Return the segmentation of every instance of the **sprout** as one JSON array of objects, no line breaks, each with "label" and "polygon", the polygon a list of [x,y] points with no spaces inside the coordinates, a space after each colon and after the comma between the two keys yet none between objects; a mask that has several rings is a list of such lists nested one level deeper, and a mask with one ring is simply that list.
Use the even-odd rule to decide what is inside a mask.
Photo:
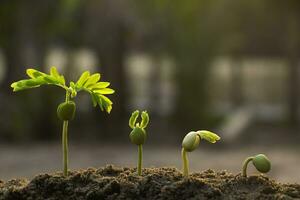
[{"label": "sprout", "polygon": [[213,133],[209,131],[201,130],[203,131],[199,131],[195,132],[193,131],[187,134],[184,138],[182,144],[182,151],[183,169],[183,173],[185,177],[188,177],[189,173],[189,162],[187,156],[187,152],[191,152],[195,150],[199,145],[201,139],[207,140],[208,142],[212,143],[216,143],[216,141],[220,140],[220,137],[214,133]]},{"label": "sprout", "polygon": [[145,130],[149,123],[149,116],[147,112],[145,111],[142,112],[141,116],[142,120],[141,123],[136,123],[137,119],[138,118],[140,113],[139,111],[136,111],[132,113],[132,114],[129,121],[129,127],[133,129],[130,134],[129,136],[132,143],[138,145],[138,159],[137,170],[139,177],[142,173],[142,169],[143,151],[143,144],[144,144],[146,140],[147,134]]},{"label": "sprout", "polygon": [[262,173],[266,173],[270,171],[271,167],[271,163],[269,159],[268,159],[266,155],[262,154],[258,154],[258,155],[250,157],[249,157],[245,160],[243,164],[242,175],[245,177],[247,177],[247,169],[248,163],[252,161],[253,164],[258,171]]},{"label": "sprout", "polygon": [[107,88],[110,84],[109,82],[99,82],[101,75],[97,73],[90,75],[90,72],[86,71],[81,75],[79,79],[76,83],[70,82],[69,86],[66,85],[64,76],[60,75],[55,67],[51,67],[50,74],[47,74],[34,69],[27,69],[26,73],[29,77],[29,79],[21,80],[17,82],[12,83],[11,87],[12,87],[14,92],[39,87],[43,85],[54,85],[64,89],[66,92],[65,98],[65,102],[58,105],[57,111],[57,115],[59,119],[63,121],[62,141],[63,151],[63,172],[66,177],[68,174],[68,124],[70,120],[74,119],[75,116],[76,106],[75,102],[70,99],[77,97],[76,96],[79,91],[84,91],[88,92],[91,96],[94,108],[95,108],[98,104],[101,110],[110,113],[112,108],[112,104],[111,100],[103,95],[113,94],[114,90]]}]

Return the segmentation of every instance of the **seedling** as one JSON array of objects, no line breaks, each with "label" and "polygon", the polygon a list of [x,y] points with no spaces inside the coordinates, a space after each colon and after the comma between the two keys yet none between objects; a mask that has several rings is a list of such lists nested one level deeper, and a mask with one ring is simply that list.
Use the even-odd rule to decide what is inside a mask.
[{"label": "seedling", "polygon": [[258,154],[258,155],[250,157],[249,157],[244,161],[242,171],[242,175],[245,177],[247,177],[247,169],[248,163],[252,161],[252,162],[254,166],[258,171],[262,173],[266,173],[270,171],[271,167],[271,163],[269,159],[268,159],[266,155],[262,154]]},{"label": "seedling", "polygon": [[187,134],[184,138],[182,144],[182,151],[183,169],[183,175],[186,177],[188,177],[189,173],[189,161],[187,156],[187,152],[191,152],[195,150],[199,145],[201,139],[207,140],[208,142],[212,143],[216,143],[216,141],[220,140],[220,137],[216,134],[209,131],[203,130],[201,131],[196,131],[198,132],[193,131]]},{"label": "seedling", "polygon": [[50,68],[50,74],[47,74],[34,69],[27,69],[26,73],[29,77],[29,79],[21,80],[17,82],[14,82],[11,86],[15,92],[27,89],[36,88],[42,85],[54,85],[66,90],[65,101],[58,106],[57,111],[58,118],[63,121],[62,141],[63,153],[63,172],[64,176],[68,176],[68,127],[69,121],[73,119],[75,115],[76,107],[75,101],[70,100],[76,97],[79,91],[84,91],[90,94],[92,101],[94,107],[99,106],[101,110],[110,113],[112,108],[112,101],[104,95],[113,94],[114,90],[107,87],[111,84],[108,82],[99,82],[101,75],[98,73],[92,74],[88,71],[84,72],[76,83],[70,82],[69,86],[66,85],[64,76],[60,75],[55,67]]},{"label": "seedling", "polygon": [[132,113],[132,114],[129,121],[129,127],[133,129],[130,134],[129,136],[132,143],[138,145],[138,157],[137,172],[140,177],[142,173],[142,169],[143,151],[143,144],[145,143],[147,135],[145,129],[149,123],[149,116],[147,112],[145,111],[142,112],[141,117],[142,118],[141,123],[138,123],[136,122],[138,117],[139,117],[140,113],[139,111],[136,111]]}]

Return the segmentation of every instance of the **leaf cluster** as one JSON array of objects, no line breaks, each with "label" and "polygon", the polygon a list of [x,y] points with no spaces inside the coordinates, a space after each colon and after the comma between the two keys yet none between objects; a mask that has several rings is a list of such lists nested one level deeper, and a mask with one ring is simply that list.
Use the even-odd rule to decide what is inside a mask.
[{"label": "leaf cluster", "polygon": [[65,78],[57,71],[56,67],[51,67],[49,74],[44,73],[34,69],[27,69],[26,72],[29,78],[12,83],[11,86],[14,92],[39,87],[43,85],[53,85],[58,86],[66,90],[70,94],[72,98],[76,97],[77,93],[80,91],[84,91],[88,92],[91,96],[94,107],[99,106],[102,111],[104,110],[109,113],[111,112],[112,108],[112,101],[104,95],[112,94],[116,91],[107,87],[111,84],[108,82],[100,82],[101,75],[98,73],[92,74],[91,75],[89,71],[85,71],[80,77],[76,83],[71,81],[68,87],[66,84]]}]

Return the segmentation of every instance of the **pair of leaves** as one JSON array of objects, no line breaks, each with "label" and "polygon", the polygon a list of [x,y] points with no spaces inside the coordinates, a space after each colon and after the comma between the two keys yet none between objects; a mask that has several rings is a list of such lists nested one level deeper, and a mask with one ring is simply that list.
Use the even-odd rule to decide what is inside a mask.
[{"label": "pair of leaves", "polygon": [[30,79],[21,80],[17,82],[14,82],[11,86],[15,92],[18,91],[39,87],[42,85],[54,85],[59,86],[70,92],[73,99],[76,96],[78,92],[82,90],[88,92],[91,96],[93,104],[95,108],[98,104],[102,111],[105,110],[110,113],[112,109],[112,101],[104,95],[111,94],[115,93],[113,89],[107,88],[110,84],[109,82],[99,82],[101,77],[100,73],[91,74],[87,71],[82,74],[79,79],[76,83],[70,81],[70,87],[66,86],[65,82],[65,78],[61,75],[59,73],[55,67],[51,67],[50,74],[47,74],[34,69],[27,69],[26,72]]},{"label": "pair of leaves", "polygon": [[139,127],[144,129],[148,126],[149,122],[149,116],[147,112],[148,111],[143,111],[141,115],[142,120],[141,123],[136,123],[138,116],[139,118],[140,112],[138,110],[134,112],[133,112],[130,118],[129,122],[129,126],[133,129],[136,127]]},{"label": "pair of leaves", "polygon": [[51,67],[50,72],[50,74],[46,74],[37,70],[33,69],[27,69],[26,72],[30,79],[27,79],[21,80],[17,82],[12,83],[11,87],[12,87],[14,92],[23,90],[28,89],[39,87],[42,85],[51,84],[59,86],[65,88],[66,86],[64,77],[58,73],[57,69],[55,67]]}]

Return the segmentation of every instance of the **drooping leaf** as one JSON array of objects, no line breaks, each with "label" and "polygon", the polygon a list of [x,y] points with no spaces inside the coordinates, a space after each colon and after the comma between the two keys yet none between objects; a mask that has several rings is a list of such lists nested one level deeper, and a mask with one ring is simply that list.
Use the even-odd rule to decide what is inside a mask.
[{"label": "drooping leaf", "polygon": [[97,97],[98,96],[93,93],[90,93],[92,101],[94,107],[96,107],[98,103]]},{"label": "drooping leaf", "polygon": [[101,104],[99,106],[101,107],[102,105],[104,109],[105,109],[107,113],[110,113],[112,109],[112,104],[113,104],[111,100],[105,96],[103,95],[99,95],[98,93],[97,97],[98,96],[100,100],[97,102]]}]

